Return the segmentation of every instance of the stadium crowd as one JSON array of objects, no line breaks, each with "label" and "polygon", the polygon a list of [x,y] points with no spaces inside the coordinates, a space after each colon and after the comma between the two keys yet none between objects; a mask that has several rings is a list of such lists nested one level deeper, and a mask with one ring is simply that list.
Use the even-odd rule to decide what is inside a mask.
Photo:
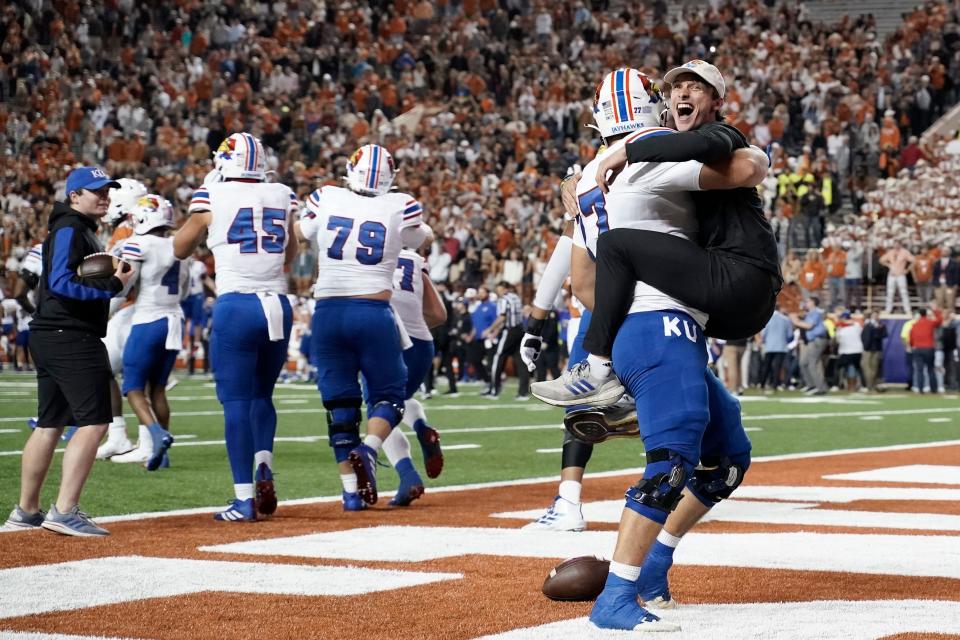
[{"label": "stadium crowd", "polygon": [[[467,293],[466,308],[476,312],[496,285],[505,281],[529,301],[560,231],[559,181],[570,167],[592,159],[599,141],[590,129],[593,78],[621,64],[637,66],[654,77],[689,58],[709,58],[727,74],[726,118],[771,155],[772,172],[761,190],[784,257],[787,310],[814,296],[855,309],[865,305],[861,283],[909,273],[924,303],[938,289],[933,264],[958,246],[952,211],[958,192],[954,142],[917,142],[930,124],[957,102],[960,85],[960,23],[956,3],[932,0],[905,14],[901,28],[882,41],[870,15],[828,25],[811,23],[803,4],[734,0],[668,10],[664,2],[629,3],[607,0],[536,2],[500,0],[274,2],[189,0],[159,4],[112,0],[97,5],[71,0],[24,0],[7,3],[0,13],[0,133],[3,221],[0,254],[8,274],[44,235],[49,212],[70,168],[80,163],[104,166],[110,175],[135,177],[172,201],[181,212],[211,166],[212,150],[232,131],[248,130],[263,139],[276,180],[291,186],[302,199],[317,186],[339,182],[347,153],[367,141],[388,147],[402,168],[396,185],[418,198],[437,237],[429,256],[430,275],[454,299]],[[317,260],[306,244],[291,271],[292,291],[307,296]],[[912,252],[903,274],[882,259],[898,240]],[[483,326],[459,335],[484,343]]]}]

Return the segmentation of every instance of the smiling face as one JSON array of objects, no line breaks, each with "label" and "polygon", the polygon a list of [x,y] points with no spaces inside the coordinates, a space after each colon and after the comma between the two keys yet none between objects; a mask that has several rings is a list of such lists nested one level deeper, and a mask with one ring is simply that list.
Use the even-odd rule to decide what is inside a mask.
[{"label": "smiling face", "polygon": [[81,213],[95,217],[101,217],[105,215],[109,206],[109,185],[96,190],[81,189],[70,194],[70,204],[72,208]]},{"label": "smiling face", "polygon": [[683,73],[675,78],[670,91],[671,112],[678,131],[687,131],[695,129],[708,122],[717,121],[717,115],[724,101],[718,97],[715,89],[698,75],[691,73]]}]

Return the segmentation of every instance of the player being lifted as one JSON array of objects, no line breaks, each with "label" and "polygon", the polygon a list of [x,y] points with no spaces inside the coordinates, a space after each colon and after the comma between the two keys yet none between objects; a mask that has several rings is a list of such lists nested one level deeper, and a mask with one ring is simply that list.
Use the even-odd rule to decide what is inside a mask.
[{"label": "player being lifted", "polygon": [[[376,471],[377,451],[403,416],[407,373],[402,354],[402,340],[391,305],[394,273],[402,246],[419,247],[429,231],[421,222],[421,205],[407,194],[389,193],[396,173],[392,157],[385,148],[371,144],[356,150],[347,164],[347,188],[325,186],[311,193],[306,202],[307,210],[297,226],[300,236],[318,244],[318,277],[314,292],[316,302],[312,330],[312,348],[318,372],[318,386],[327,415],[330,443],[340,470],[345,508],[358,497],[369,505],[377,502]],[[360,433],[362,393],[357,375],[362,373],[366,381],[368,405],[367,435],[361,444]]]},{"label": "player being lifted", "polygon": [[249,133],[234,133],[224,140],[214,155],[215,168],[205,185],[196,190],[189,206],[190,217],[174,238],[174,253],[180,260],[189,257],[205,237],[216,262],[218,297],[214,305],[211,356],[214,367],[217,395],[224,409],[226,446],[234,481],[235,499],[227,509],[215,515],[215,519],[225,521],[252,521],[275,512],[277,503],[273,480],[273,448],[277,417],[271,394],[286,359],[292,321],[292,308],[286,295],[287,283],[284,268],[296,255],[297,243],[288,241],[298,204],[295,195],[286,185],[266,182],[266,156],[261,142]]},{"label": "player being lifted", "polygon": [[169,229],[175,225],[172,205],[160,196],[151,194],[140,199],[133,213],[134,235],[121,244],[119,257],[135,266],[136,272],[133,280],[139,284],[129,335],[123,349],[123,391],[142,426],[146,426],[148,438],[141,437],[138,448],[126,455],[136,454],[149,471],[157,470],[164,461],[167,449],[174,443],[169,431],[170,410],[166,395],[166,385],[182,343],[182,314],[180,302],[186,287],[187,265],[173,255],[173,238],[168,237]]}]

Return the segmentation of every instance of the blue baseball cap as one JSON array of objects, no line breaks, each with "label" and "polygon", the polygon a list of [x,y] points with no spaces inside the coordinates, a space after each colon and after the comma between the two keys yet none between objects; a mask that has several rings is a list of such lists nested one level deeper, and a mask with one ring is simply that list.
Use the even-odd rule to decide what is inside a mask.
[{"label": "blue baseball cap", "polygon": [[75,168],[67,177],[65,191],[68,198],[70,193],[78,191],[82,189],[92,190],[96,190],[108,185],[113,188],[119,188],[120,184],[116,181],[112,180],[103,170],[98,167],[90,166]]}]

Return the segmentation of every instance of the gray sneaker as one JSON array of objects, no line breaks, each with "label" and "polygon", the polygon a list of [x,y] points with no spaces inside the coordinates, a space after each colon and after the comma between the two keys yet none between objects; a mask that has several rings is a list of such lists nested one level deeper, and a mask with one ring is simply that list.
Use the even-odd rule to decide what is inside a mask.
[{"label": "gray sneaker", "polygon": [[91,537],[109,535],[109,531],[96,525],[88,515],[79,510],[79,506],[76,506],[65,513],[60,513],[54,503],[42,523],[43,528],[66,535]]},{"label": "gray sneaker", "polygon": [[24,529],[32,529],[41,527],[47,513],[40,509],[35,513],[30,513],[23,510],[17,504],[5,523],[5,527],[9,528]]},{"label": "gray sneaker", "polygon": [[591,377],[589,364],[585,359],[558,378],[551,381],[538,382],[531,385],[531,391],[534,396],[546,403],[557,406],[587,405],[592,406],[602,406],[614,403],[623,396],[625,388],[615,374],[603,379]]}]

